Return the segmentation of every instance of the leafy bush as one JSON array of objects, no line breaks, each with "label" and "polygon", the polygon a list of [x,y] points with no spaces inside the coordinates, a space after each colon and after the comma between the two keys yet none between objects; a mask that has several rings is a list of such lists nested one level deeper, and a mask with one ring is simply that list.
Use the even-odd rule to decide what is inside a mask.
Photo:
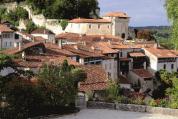
[{"label": "leafy bush", "polygon": [[[56,66],[51,64],[47,65],[44,65],[42,69],[40,70],[37,83],[33,83],[29,78],[34,75],[32,72],[17,72],[19,73],[13,75],[9,75],[5,77],[0,77],[0,97],[5,96],[6,98],[5,102],[8,103],[8,107],[3,108],[3,110],[0,106],[0,115],[3,115],[3,118],[8,119],[26,119],[32,116],[37,116],[46,114],[57,113],[62,113],[64,108],[68,113],[68,108],[70,112],[71,111],[75,109],[75,98],[77,94],[76,80],[77,81],[78,81],[82,80],[77,78],[83,78],[84,76],[81,77],[79,71],[81,71],[80,69],[78,70],[72,71],[76,68],[68,64],[66,60],[62,65]],[[3,57],[2,59],[7,59]],[[20,76],[23,74],[25,76]],[[0,102],[2,101],[0,98]]]},{"label": "leafy bush", "polygon": [[119,95],[121,90],[119,85],[112,81],[111,82],[110,80],[108,89],[106,89],[106,101],[115,101]]},{"label": "leafy bush", "polygon": [[62,20],[61,19],[60,24],[62,28],[62,30],[65,30],[68,24],[68,21],[66,20]]},{"label": "leafy bush", "polygon": [[26,30],[29,34],[30,33],[34,30],[38,28],[37,27],[30,19],[28,23],[26,26]]},{"label": "leafy bush", "polygon": [[158,105],[154,99],[151,99],[149,100],[147,105],[155,107],[155,106],[159,106]]},{"label": "leafy bush", "polygon": [[22,7],[18,7],[14,10],[10,10],[8,13],[6,9],[0,9],[0,20],[6,20],[10,22],[16,26],[20,25],[19,24],[19,20],[22,19],[28,19],[28,12],[24,9]]}]

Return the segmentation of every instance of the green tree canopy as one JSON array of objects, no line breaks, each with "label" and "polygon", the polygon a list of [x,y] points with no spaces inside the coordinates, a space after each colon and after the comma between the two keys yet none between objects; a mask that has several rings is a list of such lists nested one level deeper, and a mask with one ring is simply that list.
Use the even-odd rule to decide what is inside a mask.
[{"label": "green tree canopy", "polygon": [[178,36],[178,1],[176,0],[166,0],[166,7],[168,15],[169,18],[172,23],[172,41],[174,45],[175,49],[178,49],[178,38],[177,40]]},{"label": "green tree canopy", "polygon": [[71,19],[77,17],[89,18],[91,17],[90,13],[92,12],[95,13],[95,9],[98,8],[98,1],[96,0],[26,0],[27,2],[32,8],[36,13],[43,13],[45,17],[49,18],[62,19]]}]

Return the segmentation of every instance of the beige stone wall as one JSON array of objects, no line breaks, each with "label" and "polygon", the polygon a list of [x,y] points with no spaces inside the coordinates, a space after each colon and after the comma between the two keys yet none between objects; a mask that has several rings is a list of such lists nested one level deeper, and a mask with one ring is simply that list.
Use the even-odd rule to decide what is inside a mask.
[{"label": "beige stone wall", "polygon": [[112,35],[111,30],[111,24],[109,23],[69,23],[69,24],[66,29],[66,32],[77,33],[81,34],[94,35]]}]

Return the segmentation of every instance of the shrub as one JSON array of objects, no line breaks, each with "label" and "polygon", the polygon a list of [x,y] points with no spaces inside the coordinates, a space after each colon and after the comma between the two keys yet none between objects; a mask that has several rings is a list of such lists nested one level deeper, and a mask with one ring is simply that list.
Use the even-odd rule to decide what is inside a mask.
[{"label": "shrub", "polygon": [[112,81],[110,83],[109,81],[109,86],[107,90],[106,88],[106,101],[112,101],[112,102],[116,100],[119,95],[121,90],[119,85]]},{"label": "shrub", "polygon": [[29,34],[30,33],[34,30],[37,29],[37,26],[30,20],[26,26],[26,30]]},{"label": "shrub", "polygon": [[65,30],[68,25],[68,21],[66,20],[62,20],[61,19],[60,24],[62,28],[62,30]]},{"label": "shrub", "polygon": [[159,106],[158,105],[154,99],[151,99],[149,100],[147,105],[155,107],[155,106]]}]

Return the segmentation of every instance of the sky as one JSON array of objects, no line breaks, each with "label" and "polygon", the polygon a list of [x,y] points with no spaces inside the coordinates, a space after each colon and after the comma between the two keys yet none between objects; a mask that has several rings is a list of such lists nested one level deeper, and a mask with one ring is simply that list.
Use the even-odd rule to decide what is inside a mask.
[{"label": "sky", "polygon": [[130,22],[130,26],[154,26],[169,25],[169,20],[168,20],[166,11],[164,6],[165,2],[165,0],[99,0],[99,5],[101,9],[101,15],[104,15],[104,13],[112,11],[122,11],[127,13],[131,18]]}]

